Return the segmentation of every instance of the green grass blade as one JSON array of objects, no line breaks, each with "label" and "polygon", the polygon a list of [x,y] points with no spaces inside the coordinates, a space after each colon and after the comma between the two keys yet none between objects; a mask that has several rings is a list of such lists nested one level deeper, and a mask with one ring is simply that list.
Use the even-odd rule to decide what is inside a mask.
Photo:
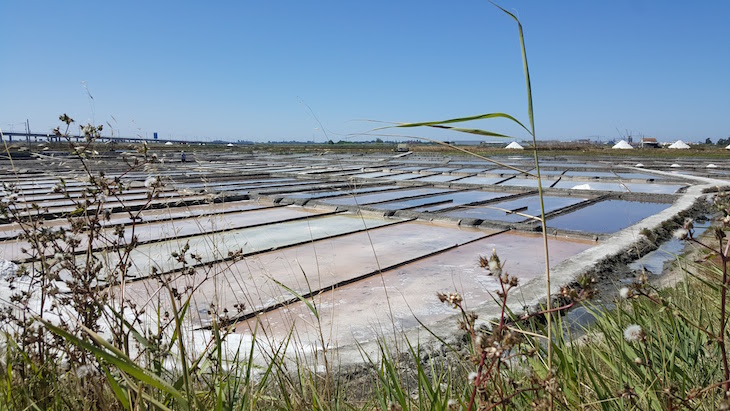
[{"label": "green grass blade", "polygon": [[530,133],[530,130],[514,117],[505,113],[487,113],[489,114],[484,114],[438,121],[432,121],[413,123],[398,124],[396,127],[403,128],[410,127],[433,126],[443,126],[444,124],[448,124],[465,122],[497,118],[504,118],[512,121]]},{"label": "green grass blade", "polygon": [[116,397],[122,405],[126,410],[130,410],[131,408],[127,391],[119,385],[119,384],[116,380],[111,374],[107,367],[101,366],[113,391]]},{"label": "green grass blade", "polygon": [[530,125],[530,130],[527,131],[534,137],[534,132],[535,132],[533,112],[533,106],[531,88],[531,84],[525,46],[523,30],[522,26],[518,18],[512,13],[502,7],[491,1],[491,3],[514,19],[518,26],[524,74],[525,75],[527,95],[528,109],[528,114]]},{"label": "green grass blade", "polygon": [[319,320],[319,314],[313,304],[307,299],[289,287],[278,281],[274,279],[272,279],[275,283],[293,295],[307,306],[310,311],[314,315],[317,320]]},{"label": "green grass blade", "polygon": [[[43,319],[39,319],[49,330],[65,339],[68,342],[91,353],[101,360],[105,361],[144,384],[154,387],[176,399],[180,404],[182,409],[189,409],[189,404],[185,396],[177,390],[171,385],[145,369],[137,365],[129,358],[120,351],[114,348],[107,350],[101,348],[89,342],[79,338],[65,330]],[[96,343],[105,348],[109,348],[110,344],[103,338],[89,329],[82,328]]]},{"label": "green grass blade", "polygon": [[427,127],[445,129],[464,133],[477,135],[489,137],[495,137],[513,139],[516,137],[485,130],[477,129],[460,128],[448,126],[438,125],[432,125]]}]

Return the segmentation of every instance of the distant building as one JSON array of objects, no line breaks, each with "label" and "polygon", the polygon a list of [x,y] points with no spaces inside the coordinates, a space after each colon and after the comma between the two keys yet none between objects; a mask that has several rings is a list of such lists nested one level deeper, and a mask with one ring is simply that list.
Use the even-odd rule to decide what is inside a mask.
[{"label": "distant building", "polygon": [[642,138],[640,143],[640,147],[643,148],[659,148],[660,146],[656,138]]}]

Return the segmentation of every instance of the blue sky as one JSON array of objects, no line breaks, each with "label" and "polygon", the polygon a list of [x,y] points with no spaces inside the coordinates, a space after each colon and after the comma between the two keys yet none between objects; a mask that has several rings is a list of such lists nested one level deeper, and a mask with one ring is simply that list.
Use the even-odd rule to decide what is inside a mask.
[{"label": "blue sky", "polygon": [[[110,124],[117,134],[151,136],[156,130],[162,137],[268,141],[327,139],[310,109],[335,141],[377,126],[362,119],[385,121],[422,121],[501,111],[527,122],[524,81],[515,22],[485,1],[344,1],[96,2],[1,1],[0,127],[5,131],[21,131],[27,118],[33,131],[45,132],[58,125],[57,116],[64,112],[84,123]],[[617,0],[608,2],[576,1],[503,1],[499,4],[517,14],[523,23],[532,78],[536,128],[539,139],[616,138],[626,134],[653,136],[665,141],[728,138],[730,130],[730,1]],[[503,121],[470,124],[524,137],[525,133]],[[475,138],[446,132],[409,130],[409,134],[450,140]]]}]

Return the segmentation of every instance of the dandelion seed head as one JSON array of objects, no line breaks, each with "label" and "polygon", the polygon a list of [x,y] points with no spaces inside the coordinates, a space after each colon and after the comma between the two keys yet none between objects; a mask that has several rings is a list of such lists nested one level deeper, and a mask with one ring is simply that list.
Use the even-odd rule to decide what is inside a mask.
[{"label": "dandelion seed head", "polygon": [[680,240],[684,240],[688,238],[689,232],[688,230],[684,228],[679,228],[681,229],[677,229],[673,234],[673,237]]},{"label": "dandelion seed head", "polygon": [[644,335],[641,326],[635,324],[631,324],[625,328],[623,333],[624,335],[624,339],[628,342],[634,342],[638,341],[642,339]]},{"label": "dandelion seed head", "polygon": [[154,186],[157,182],[157,178],[152,176],[150,176],[145,180],[144,185],[146,188],[150,188]]},{"label": "dandelion seed head", "polygon": [[473,384],[475,381],[477,377],[477,372],[470,372],[468,375],[468,380],[470,384]]},{"label": "dandelion seed head", "polygon": [[619,294],[622,299],[626,299],[630,297],[631,295],[631,290],[627,287],[623,287],[619,290]]}]

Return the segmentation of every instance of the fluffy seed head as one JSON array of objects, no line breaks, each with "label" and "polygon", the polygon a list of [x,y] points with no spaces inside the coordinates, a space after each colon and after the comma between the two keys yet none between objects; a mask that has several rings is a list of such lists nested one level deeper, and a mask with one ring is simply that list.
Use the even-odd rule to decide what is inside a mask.
[{"label": "fluffy seed head", "polygon": [[623,287],[619,290],[619,294],[622,299],[626,299],[630,297],[631,297],[631,290],[627,287]]},{"label": "fluffy seed head", "polygon": [[681,240],[684,240],[688,238],[689,232],[688,230],[684,228],[679,228],[681,229],[677,229],[673,234],[674,238]]},{"label": "fluffy seed head", "polygon": [[631,324],[625,328],[623,333],[624,337],[627,342],[634,342],[642,340],[644,336],[641,326],[635,324]]},{"label": "fluffy seed head", "polygon": [[154,186],[157,182],[157,178],[152,176],[150,176],[145,180],[144,185],[146,188],[150,188]]}]

